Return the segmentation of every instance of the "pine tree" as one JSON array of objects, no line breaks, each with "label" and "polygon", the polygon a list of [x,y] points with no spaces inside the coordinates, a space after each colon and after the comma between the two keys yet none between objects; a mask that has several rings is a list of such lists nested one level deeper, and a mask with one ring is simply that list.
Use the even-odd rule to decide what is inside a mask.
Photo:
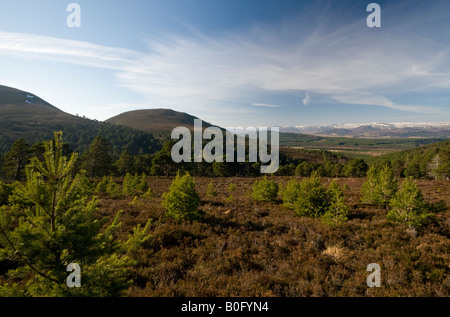
[{"label": "pine tree", "polygon": [[127,173],[124,178],[123,180],[122,187],[122,195],[125,196],[134,196],[135,194],[135,178],[132,174],[128,173]]},{"label": "pine tree", "polygon": [[106,176],[105,175],[102,179],[96,186],[95,192],[98,194],[103,194],[107,192],[108,182],[109,184],[109,178]]},{"label": "pine tree", "polygon": [[0,179],[4,179],[5,175],[4,177],[4,157],[2,153],[0,153]]},{"label": "pine tree", "polygon": [[[97,219],[97,198],[89,199],[89,195],[83,175],[72,173],[77,154],[72,154],[69,159],[62,155],[62,133],[55,133],[54,139],[45,143],[46,149],[43,162],[34,157],[26,168],[26,184],[16,183],[14,192],[10,198],[10,205],[1,207],[0,214],[0,252],[0,261],[7,258],[18,263],[19,267],[9,271],[7,275],[13,282],[7,285],[0,286],[0,296],[19,294],[26,296],[117,296],[122,294],[130,284],[127,268],[133,264],[131,255],[148,236],[149,221],[142,230],[139,225],[126,242],[120,242],[115,237],[115,232],[120,227],[119,219],[121,212],[118,212],[112,223],[104,228],[108,219]],[[81,287],[69,288],[66,282],[68,277],[67,268],[73,262],[81,267]]]},{"label": "pine tree", "polygon": [[[137,183],[136,187],[137,191],[137,194],[142,195],[143,195],[149,190],[149,186],[147,180],[147,175],[144,173],[142,173],[137,179]],[[137,178],[137,173],[136,176]]]},{"label": "pine tree", "polygon": [[178,168],[182,166],[181,163],[175,164],[171,156],[171,149],[174,143],[173,141],[169,141],[164,144],[162,149],[154,155],[152,161],[151,174],[155,176],[163,176],[167,177],[176,173]]},{"label": "pine tree", "polygon": [[350,159],[345,165],[343,170],[343,174],[347,177],[363,177],[366,173],[369,167],[367,165],[363,159]]},{"label": "pine tree", "polygon": [[433,207],[425,201],[416,181],[414,181],[412,177],[410,177],[403,181],[401,188],[391,200],[390,203],[391,210],[387,213],[387,219],[393,221],[406,223],[410,227],[416,229],[421,229],[430,222],[434,215],[430,210]]},{"label": "pine tree", "polygon": [[328,194],[330,201],[330,203],[322,217],[322,221],[327,224],[331,226],[338,226],[346,222],[348,218],[349,208],[346,204],[344,194],[342,190],[334,179],[330,184],[328,188]]},{"label": "pine tree", "polygon": [[213,183],[211,181],[208,185],[206,192],[206,195],[209,197],[215,197],[217,196],[217,192],[215,188]]},{"label": "pine tree", "polygon": [[166,215],[175,219],[176,220],[186,220],[198,218],[200,214],[198,208],[200,202],[200,198],[195,188],[195,183],[191,176],[187,173],[182,177],[178,172],[176,178],[172,182],[168,192],[164,193],[162,204],[166,209]]},{"label": "pine tree", "polygon": [[437,178],[441,178],[446,180],[450,179],[450,145],[446,145],[448,146],[442,147],[439,151],[439,163],[438,165],[433,172],[437,177]]},{"label": "pine tree", "polygon": [[267,201],[271,202],[275,201],[278,195],[279,188],[277,183],[274,181],[267,178],[267,176],[264,176],[264,178],[260,180],[255,181],[253,185],[253,189],[252,196],[256,201]]},{"label": "pine tree", "polygon": [[114,164],[117,170],[118,175],[122,176],[127,174],[128,173],[133,173],[134,171],[134,158],[129,151],[123,151],[120,156],[119,158]]},{"label": "pine tree", "polygon": [[394,197],[397,191],[398,187],[398,182],[394,174],[394,173],[389,165],[384,165],[379,174],[378,181],[380,196],[380,204],[383,206],[387,206],[392,198]]},{"label": "pine tree", "polygon": [[294,204],[294,209],[299,216],[310,216],[315,217],[320,216],[325,212],[329,205],[329,199],[327,190],[321,183],[321,179],[314,170],[309,178],[307,178],[301,181],[299,187],[299,193],[297,198]]},{"label": "pine tree", "polygon": [[361,192],[362,198],[361,196],[361,201],[362,203],[373,204],[377,204],[378,202],[378,183],[377,170],[375,166],[371,166],[367,172],[367,177],[365,181],[362,185]]},{"label": "pine tree", "polygon": [[7,177],[16,180],[21,180],[22,178],[24,169],[29,160],[30,156],[30,148],[28,143],[22,138],[14,142],[14,143],[11,147],[10,151],[6,153],[4,161],[4,170]]},{"label": "pine tree", "polygon": [[119,186],[114,180],[112,176],[110,176],[109,179],[108,183],[106,187],[106,192],[111,198],[116,199],[122,197],[122,191],[121,191]]},{"label": "pine tree", "polygon": [[145,193],[149,188],[147,181],[147,177],[145,173],[141,174],[140,176],[136,173],[133,175],[129,173],[127,173],[124,178],[123,183],[122,190],[122,194],[125,196],[130,196],[141,195]]},{"label": "pine tree", "polygon": [[284,206],[290,209],[294,209],[295,205],[295,203],[297,200],[300,194],[300,184],[293,178],[288,181],[288,182],[281,190],[282,202],[283,200],[283,206]]},{"label": "pine tree", "polygon": [[111,163],[110,146],[105,139],[98,135],[91,144],[88,151],[83,155],[83,161],[82,168],[86,171],[88,176],[93,178],[98,177],[107,176],[111,168]]},{"label": "pine tree", "polygon": [[362,196],[361,198],[361,202],[371,204],[373,204],[385,207],[388,205],[390,200],[394,197],[398,187],[398,182],[392,170],[389,165],[384,165],[382,169],[378,169],[374,166],[371,166],[368,171],[366,181],[363,183],[361,191]]},{"label": "pine tree", "polygon": [[13,191],[13,185],[7,184],[0,181],[0,206],[7,205],[9,202],[9,198]]}]

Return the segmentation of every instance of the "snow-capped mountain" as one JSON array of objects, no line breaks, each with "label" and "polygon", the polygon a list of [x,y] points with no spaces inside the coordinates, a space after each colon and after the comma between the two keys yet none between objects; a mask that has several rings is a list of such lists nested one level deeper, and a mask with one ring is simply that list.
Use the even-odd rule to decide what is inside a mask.
[{"label": "snow-capped mountain", "polygon": [[298,126],[280,127],[280,132],[299,133],[330,136],[372,137],[433,137],[437,138],[450,137],[450,122],[434,122],[412,123],[407,122],[389,123],[384,123],[372,122],[374,123],[356,124],[335,124],[320,126]]}]

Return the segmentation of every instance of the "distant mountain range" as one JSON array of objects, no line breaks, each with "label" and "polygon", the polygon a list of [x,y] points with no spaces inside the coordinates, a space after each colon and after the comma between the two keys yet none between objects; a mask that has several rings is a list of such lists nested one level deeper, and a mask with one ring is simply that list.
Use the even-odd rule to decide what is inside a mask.
[{"label": "distant mountain range", "polygon": [[336,124],[321,126],[298,126],[280,127],[280,132],[291,133],[298,133],[315,135],[319,136],[365,138],[450,138],[450,122],[432,123],[409,123],[401,122],[399,123],[377,123],[355,124]]}]

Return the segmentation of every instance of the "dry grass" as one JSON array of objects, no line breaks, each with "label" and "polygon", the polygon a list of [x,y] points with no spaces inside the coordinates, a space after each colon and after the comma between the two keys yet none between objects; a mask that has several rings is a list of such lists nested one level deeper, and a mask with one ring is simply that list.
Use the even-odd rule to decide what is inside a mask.
[{"label": "dry grass", "polygon": [[335,261],[338,262],[342,262],[348,259],[350,255],[350,251],[346,248],[343,245],[343,243],[340,243],[332,245],[326,247],[326,249],[321,253],[324,255],[329,257]]}]

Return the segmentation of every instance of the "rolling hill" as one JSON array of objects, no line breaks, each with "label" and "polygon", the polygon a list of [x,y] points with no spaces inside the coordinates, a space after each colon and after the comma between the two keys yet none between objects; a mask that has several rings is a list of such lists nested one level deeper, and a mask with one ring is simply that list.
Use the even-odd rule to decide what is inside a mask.
[{"label": "rolling hill", "polygon": [[[123,113],[109,119],[106,122],[130,127],[134,129],[150,132],[157,137],[163,138],[170,135],[171,131],[175,128],[181,126],[186,127],[193,131],[194,125],[194,119],[200,119],[189,114],[168,109],[146,109],[144,110],[136,110]],[[211,127],[211,123],[203,122],[202,124],[203,128]]]},{"label": "rolling hill", "polygon": [[89,123],[85,120],[62,111],[35,95],[24,91],[4,86],[0,86],[0,137],[15,140],[19,138],[31,139],[48,129],[48,124],[53,124],[58,123],[62,124],[85,123]]},{"label": "rolling hill", "polygon": [[97,121],[79,117],[64,112],[32,93],[5,86],[0,86],[0,152],[7,152],[16,139],[24,138],[30,145],[39,142],[51,139],[54,131],[63,131],[64,139],[69,145],[71,149],[80,152],[85,151],[96,136],[102,136],[110,143],[112,152],[116,155],[125,149],[133,153],[153,153],[162,147],[152,134],[126,127]]}]

